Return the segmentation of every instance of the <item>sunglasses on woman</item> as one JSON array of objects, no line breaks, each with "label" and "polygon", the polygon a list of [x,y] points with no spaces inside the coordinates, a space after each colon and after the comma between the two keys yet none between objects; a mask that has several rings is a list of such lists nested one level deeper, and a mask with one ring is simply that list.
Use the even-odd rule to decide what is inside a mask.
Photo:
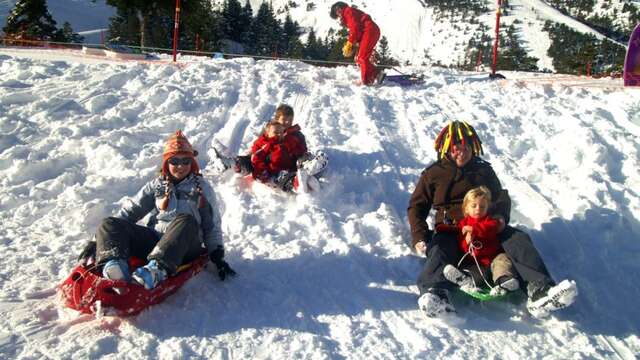
[{"label": "sunglasses on woman", "polygon": [[190,165],[192,161],[192,159],[188,157],[182,158],[172,157],[168,159],[168,163],[171,165],[175,166],[182,165],[187,166],[185,165]]}]

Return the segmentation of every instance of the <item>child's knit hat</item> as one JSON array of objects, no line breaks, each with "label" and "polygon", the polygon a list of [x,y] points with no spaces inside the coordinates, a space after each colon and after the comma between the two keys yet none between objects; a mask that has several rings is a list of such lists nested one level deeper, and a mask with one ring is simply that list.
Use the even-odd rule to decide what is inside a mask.
[{"label": "child's knit hat", "polygon": [[192,146],[181,130],[177,130],[176,133],[170,136],[165,145],[163,153],[162,170],[162,176],[169,176],[168,159],[176,155],[187,155],[192,158],[191,173],[198,174],[200,171],[198,163],[195,158],[198,154],[197,151],[193,150]]}]

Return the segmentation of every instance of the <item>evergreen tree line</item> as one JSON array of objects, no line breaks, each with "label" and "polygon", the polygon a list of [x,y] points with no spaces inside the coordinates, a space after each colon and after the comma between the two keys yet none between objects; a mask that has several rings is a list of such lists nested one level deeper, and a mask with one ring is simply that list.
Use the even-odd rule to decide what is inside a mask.
[{"label": "evergreen tree line", "polygon": [[46,0],[18,0],[15,6],[6,19],[6,23],[2,30],[6,37],[15,39],[30,40],[36,40],[60,42],[83,42],[83,37],[74,32],[70,24],[66,21],[61,28],[57,28],[57,24],[49,12],[47,7]]},{"label": "evergreen tree line", "polygon": [[[261,56],[272,56],[308,59],[352,62],[354,59],[343,59],[341,48],[348,37],[346,29],[330,33],[324,38],[317,36],[313,28],[306,33],[287,13],[284,21],[278,20],[270,3],[262,2],[255,16],[249,0],[242,6],[238,0],[226,0],[220,10],[213,10],[210,0],[183,0],[181,4],[179,35],[180,48],[190,50],[233,52]],[[116,8],[116,13],[110,20],[108,42],[145,48],[171,48],[173,39],[175,4],[175,0],[107,0],[107,4]],[[67,21],[60,30],[47,8],[46,0],[19,0],[7,20],[7,25],[2,29],[7,36],[19,39],[43,40],[65,42],[82,42],[82,37],[75,33]],[[384,64],[398,64],[390,55],[387,40],[383,37],[380,42],[378,61]]]},{"label": "evergreen tree line", "polygon": [[547,21],[543,29],[548,32],[552,43],[548,51],[549,56],[553,58],[553,64],[557,72],[573,74],[585,74],[587,63],[591,64],[593,73],[601,73],[622,72],[626,49],[608,40],[599,40],[593,35],[580,33],[562,24],[554,23]]},{"label": "evergreen tree line", "polygon": [[468,14],[477,15],[489,11],[486,1],[482,0],[423,0],[423,3],[435,8],[437,10],[444,13],[457,14],[462,14],[464,17]]},{"label": "evergreen tree line", "polygon": [[[594,8],[596,4],[596,0],[548,0],[549,3],[564,14],[573,17],[603,34],[618,41],[627,42],[631,33],[637,24],[640,23],[640,7],[636,5],[630,0],[625,1],[620,12],[616,9],[611,16],[601,16],[594,13]],[[617,25],[620,23],[615,21],[622,19],[625,25]]]},{"label": "evergreen tree line", "polygon": [[[352,62],[352,59],[343,59],[341,48],[347,37],[346,30],[331,32],[324,38],[319,37],[312,28],[307,33],[287,14],[284,21],[278,20],[270,2],[263,2],[255,14],[249,0],[243,5],[237,0],[225,0],[221,9],[213,10],[210,0],[190,0],[182,2],[183,6],[180,18],[180,48],[188,50],[219,51],[230,53],[307,59]],[[138,1],[124,0],[107,0],[108,4],[117,8],[117,15],[110,20],[109,32],[112,42],[128,45],[138,45],[142,47],[167,48],[171,47],[175,4],[175,0]],[[392,61],[387,47],[382,50],[382,61]]]},{"label": "evergreen tree line", "polygon": [[[538,58],[529,56],[526,48],[522,44],[522,40],[516,28],[517,21],[501,31],[496,69],[501,70],[526,71],[540,71],[537,65]],[[467,56],[460,67],[465,70],[473,70],[478,62],[478,55],[480,55],[480,63],[486,66],[493,63],[493,49],[494,37],[489,35],[493,31],[488,26],[481,24],[478,29],[469,41],[467,45]]]}]

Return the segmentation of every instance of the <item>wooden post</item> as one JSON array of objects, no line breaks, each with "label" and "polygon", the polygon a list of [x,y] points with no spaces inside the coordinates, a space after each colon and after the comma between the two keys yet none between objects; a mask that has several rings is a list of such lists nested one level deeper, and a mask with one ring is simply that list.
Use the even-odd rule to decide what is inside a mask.
[{"label": "wooden post", "polygon": [[176,0],[175,18],[174,23],[173,45],[173,62],[176,62],[177,47],[178,39],[179,19],[180,13],[180,0]]},{"label": "wooden post", "polygon": [[495,76],[496,72],[497,62],[497,58],[499,42],[500,21],[501,11],[501,0],[497,0],[496,22],[495,29],[495,37],[493,49],[492,75]]}]

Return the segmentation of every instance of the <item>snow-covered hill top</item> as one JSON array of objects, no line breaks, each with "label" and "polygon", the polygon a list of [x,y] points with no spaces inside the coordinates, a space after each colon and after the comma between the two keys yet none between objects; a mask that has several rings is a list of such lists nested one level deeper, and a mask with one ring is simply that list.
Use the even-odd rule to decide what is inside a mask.
[{"label": "snow-covered hill top", "polygon": [[[454,64],[461,63],[476,55],[469,52],[468,42],[479,30],[481,24],[488,27],[487,35],[493,37],[496,1],[490,0],[477,2],[486,5],[488,12],[479,14],[473,21],[474,16],[443,14],[437,11],[430,1],[418,0],[381,0],[373,1],[353,0],[352,3],[371,14],[382,30],[382,35],[388,39],[392,55],[403,62],[407,61],[414,65],[439,63],[444,64]],[[602,34],[569,16],[564,15],[541,0],[509,0],[510,9],[503,18],[503,28],[515,22],[522,42],[530,55],[539,59],[537,66],[541,69],[555,70],[547,53],[550,45],[549,34],[542,30],[545,20],[564,24],[582,33],[593,34],[598,38],[604,38]],[[114,9],[106,5],[104,0],[94,2],[75,0],[49,0],[48,5],[53,17],[60,24],[68,20],[75,30],[84,34],[86,42],[99,42],[100,36],[91,30],[107,28],[109,16],[114,15]],[[328,16],[329,9],[334,0],[272,0],[271,4],[280,18],[284,19],[287,13],[308,31],[313,28],[322,38],[331,31],[339,29],[339,24]],[[600,16],[619,14],[628,0],[598,0],[591,13]],[[0,24],[4,24],[6,16],[13,7],[15,0],[0,0]],[[264,0],[248,0],[255,12]],[[628,21],[624,16],[617,16],[616,25],[621,25]],[[211,0],[214,5],[221,6],[224,0]],[[640,8],[640,4],[635,2],[636,7]]]},{"label": "snow-covered hill top", "polygon": [[[371,88],[352,85],[359,75],[355,68],[316,68],[301,63],[277,61],[182,59],[182,66],[77,60],[75,52],[0,49],[0,358],[69,358],[336,359],[543,358],[636,359],[640,354],[639,285],[634,280],[640,248],[640,97],[637,90],[620,88],[620,80],[601,80],[508,73],[509,81],[489,82],[484,75],[426,68],[427,84],[411,88],[387,87]],[[422,169],[434,160],[433,139],[449,118],[470,121],[482,137],[486,155],[513,198],[512,222],[530,233],[554,277],[576,279],[581,294],[574,306],[540,322],[529,317],[518,300],[480,304],[459,296],[453,299],[464,322],[453,325],[426,319],[417,308],[414,281],[424,261],[410,252],[406,204]],[[92,318],[61,308],[51,289],[69,273],[75,257],[103,217],[109,215],[156,173],[165,138],[180,127],[198,150],[205,178],[213,184],[220,202],[228,259],[240,276],[222,284],[211,270],[200,274],[169,299],[134,318]],[[331,162],[322,191],[311,197],[283,195],[259,184],[250,185],[230,174],[218,175],[212,169],[212,141],[219,141],[243,153],[280,102],[292,105],[311,149],[327,151]]]}]

